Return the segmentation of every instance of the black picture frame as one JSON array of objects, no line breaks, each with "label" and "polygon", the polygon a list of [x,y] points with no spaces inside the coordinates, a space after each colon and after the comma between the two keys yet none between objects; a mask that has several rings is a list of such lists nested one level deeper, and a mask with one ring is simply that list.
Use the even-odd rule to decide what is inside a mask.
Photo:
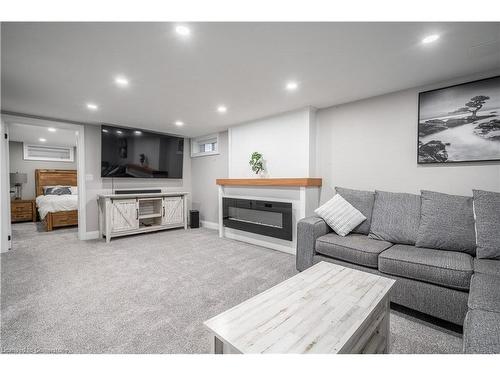
[{"label": "black picture frame", "polygon": [[[498,142],[499,148],[498,157],[491,157],[475,159],[455,160],[432,160],[420,150],[421,146],[426,146],[420,139],[439,132],[430,133],[422,136],[423,129],[422,127],[424,123],[422,119],[422,103],[425,97],[440,92],[446,94],[446,92],[459,87],[471,86],[486,83],[494,86],[494,92],[498,91],[498,95],[500,95],[500,75],[477,80],[476,80],[425,91],[419,92],[418,99],[418,112],[417,135],[417,151],[416,155],[417,159],[417,164],[423,165],[430,164],[451,164],[466,163],[485,162],[500,161],[500,139],[488,140],[488,142]],[[483,116],[484,120],[491,117],[491,121],[500,121],[500,106],[493,108],[497,110],[491,111],[492,115],[489,117]],[[453,125],[442,130],[447,130],[451,128],[461,126],[459,125]],[[470,118],[470,121],[462,124],[463,125],[474,124]],[[441,141],[437,140],[445,145],[445,151],[448,144]],[[495,100],[499,102],[500,98],[495,96]],[[477,137],[477,134],[471,134],[471,137]],[[456,116],[461,115],[458,111]],[[461,109],[465,110],[466,107],[462,107]],[[466,112],[462,111],[462,116]],[[443,125],[450,121],[448,120]]]}]

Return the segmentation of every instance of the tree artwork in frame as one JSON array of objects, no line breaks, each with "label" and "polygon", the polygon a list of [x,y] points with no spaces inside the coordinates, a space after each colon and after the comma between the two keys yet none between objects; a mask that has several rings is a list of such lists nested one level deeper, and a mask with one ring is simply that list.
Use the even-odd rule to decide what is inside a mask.
[{"label": "tree artwork in frame", "polygon": [[424,92],[419,94],[418,149],[418,164],[487,161],[500,160],[500,76],[480,80]]}]

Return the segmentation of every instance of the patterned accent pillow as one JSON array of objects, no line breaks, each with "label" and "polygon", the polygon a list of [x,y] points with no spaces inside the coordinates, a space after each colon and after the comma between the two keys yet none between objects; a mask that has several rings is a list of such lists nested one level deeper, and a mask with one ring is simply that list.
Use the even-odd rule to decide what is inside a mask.
[{"label": "patterned accent pillow", "polygon": [[43,195],[46,195],[47,190],[57,187],[61,187],[59,185],[56,185],[52,186],[43,186]]},{"label": "patterned accent pillow", "polygon": [[71,195],[71,191],[70,187],[64,186],[55,186],[53,187],[46,187],[44,190],[44,194],[47,195]]},{"label": "patterned accent pillow", "polygon": [[359,226],[353,229],[352,233],[358,233],[368,235],[369,233],[375,197],[375,193],[372,191],[367,191],[350,189],[339,187],[335,187],[335,191],[339,194],[347,201],[351,204],[365,216],[366,220],[362,222]]},{"label": "patterned accent pillow", "polygon": [[340,236],[345,236],[351,232],[355,228],[367,218],[359,211],[343,198],[340,194],[336,194],[334,197],[318,208],[314,212],[318,215]]}]

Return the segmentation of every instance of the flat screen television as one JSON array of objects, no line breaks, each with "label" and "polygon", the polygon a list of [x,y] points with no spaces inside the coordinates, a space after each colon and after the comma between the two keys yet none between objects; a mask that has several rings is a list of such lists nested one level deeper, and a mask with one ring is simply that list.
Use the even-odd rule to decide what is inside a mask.
[{"label": "flat screen television", "polygon": [[180,137],[136,129],[125,128],[103,125],[101,129],[101,177],[140,178],[162,178],[181,179],[183,170],[183,159],[184,139]]}]

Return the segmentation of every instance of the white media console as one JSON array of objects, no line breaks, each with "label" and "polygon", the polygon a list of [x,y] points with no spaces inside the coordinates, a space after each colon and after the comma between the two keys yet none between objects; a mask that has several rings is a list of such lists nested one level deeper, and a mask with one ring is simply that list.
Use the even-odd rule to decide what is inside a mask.
[{"label": "white media console", "polygon": [[125,194],[110,194],[98,195],[99,219],[99,235],[101,239],[104,234],[106,242],[110,242],[111,238],[115,237],[167,229],[182,227],[187,228],[187,210],[186,197],[188,193],[184,192],[173,192],[169,193]]}]

